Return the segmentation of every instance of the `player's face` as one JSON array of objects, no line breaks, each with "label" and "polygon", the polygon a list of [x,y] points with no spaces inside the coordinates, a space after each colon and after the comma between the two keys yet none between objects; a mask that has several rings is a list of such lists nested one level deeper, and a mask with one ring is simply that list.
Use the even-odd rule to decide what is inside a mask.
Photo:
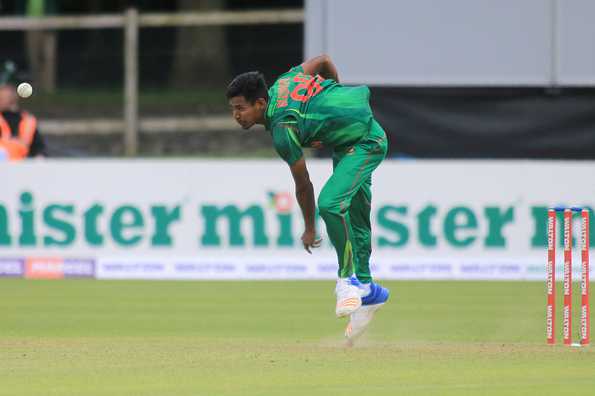
[{"label": "player's face", "polygon": [[0,111],[12,110],[12,111],[16,110],[17,104],[18,102],[16,92],[12,87],[7,85],[7,86],[0,87]]},{"label": "player's face", "polygon": [[263,99],[257,99],[254,103],[250,103],[250,101],[246,100],[244,96],[237,96],[230,99],[229,102],[233,117],[243,129],[249,129],[255,124],[264,120],[264,112],[266,108],[266,101]]}]

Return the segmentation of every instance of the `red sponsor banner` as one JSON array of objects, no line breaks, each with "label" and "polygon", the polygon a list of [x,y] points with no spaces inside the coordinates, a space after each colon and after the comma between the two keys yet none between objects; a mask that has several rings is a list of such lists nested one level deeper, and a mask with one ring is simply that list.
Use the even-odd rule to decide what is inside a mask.
[{"label": "red sponsor banner", "polygon": [[27,258],[25,264],[25,277],[32,279],[60,279],[64,278],[64,259],[57,257],[48,257],[46,258]]},{"label": "red sponsor banner", "polygon": [[571,345],[572,341],[572,336],[571,332],[572,326],[572,210],[568,208],[564,210],[564,269],[563,314],[563,341],[565,345]]}]

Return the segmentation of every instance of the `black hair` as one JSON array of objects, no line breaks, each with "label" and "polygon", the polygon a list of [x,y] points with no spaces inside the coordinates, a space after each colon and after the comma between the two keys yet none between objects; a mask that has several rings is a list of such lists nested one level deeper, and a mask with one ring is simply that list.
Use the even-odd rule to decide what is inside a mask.
[{"label": "black hair", "polygon": [[263,74],[257,71],[243,73],[235,77],[228,86],[226,95],[228,99],[238,96],[244,96],[246,100],[253,104],[257,99],[262,98],[268,102],[269,100],[268,89]]}]

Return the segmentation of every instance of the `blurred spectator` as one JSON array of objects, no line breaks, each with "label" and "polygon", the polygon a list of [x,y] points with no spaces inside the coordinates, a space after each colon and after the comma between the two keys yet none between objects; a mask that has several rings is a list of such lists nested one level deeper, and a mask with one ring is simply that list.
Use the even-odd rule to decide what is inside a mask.
[{"label": "blurred spectator", "polygon": [[28,157],[46,157],[46,146],[44,141],[37,128],[37,120],[33,115],[19,108],[18,98],[15,87],[10,84],[5,84],[0,86],[0,159],[16,161],[24,159]]}]

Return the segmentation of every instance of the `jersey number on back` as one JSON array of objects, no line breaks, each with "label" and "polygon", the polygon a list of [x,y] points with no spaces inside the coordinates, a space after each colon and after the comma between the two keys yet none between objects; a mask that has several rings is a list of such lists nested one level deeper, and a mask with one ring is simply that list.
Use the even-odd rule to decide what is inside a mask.
[{"label": "jersey number on back", "polygon": [[300,73],[294,77],[293,81],[298,83],[291,92],[290,96],[293,100],[301,102],[306,102],[312,97],[318,94],[323,89],[319,83],[324,80],[321,76],[313,76],[307,75]]}]

